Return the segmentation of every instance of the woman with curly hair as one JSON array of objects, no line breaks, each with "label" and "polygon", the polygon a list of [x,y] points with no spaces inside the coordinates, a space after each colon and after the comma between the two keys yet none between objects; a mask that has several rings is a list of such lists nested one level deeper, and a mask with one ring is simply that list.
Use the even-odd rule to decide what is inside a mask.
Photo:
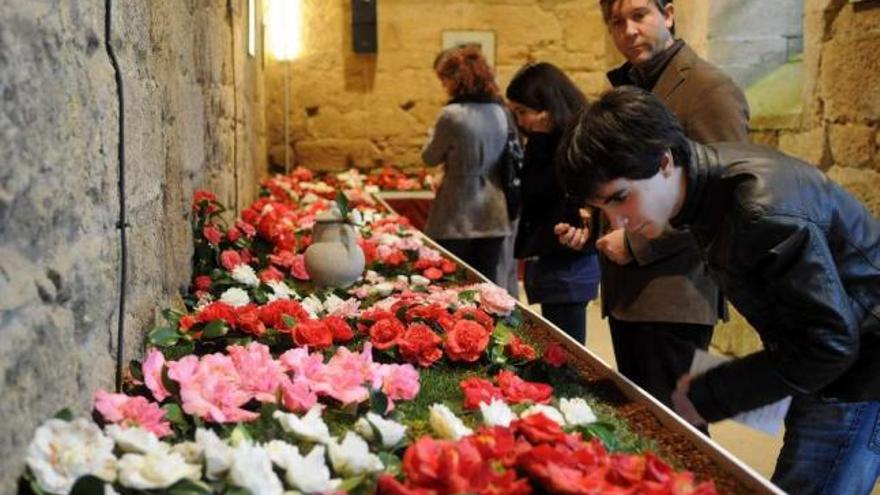
[{"label": "woman with curly hair", "polygon": [[505,238],[513,233],[499,176],[498,163],[506,144],[508,129],[508,120],[493,73],[477,46],[465,46],[443,52],[435,61],[435,71],[450,99],[443,108],[422,151],[422,158],[427,165],[443,165],[444,175],[429,213],[425,233],[446,249],[499,285],[506,285],[506,273],[498,273]]}]

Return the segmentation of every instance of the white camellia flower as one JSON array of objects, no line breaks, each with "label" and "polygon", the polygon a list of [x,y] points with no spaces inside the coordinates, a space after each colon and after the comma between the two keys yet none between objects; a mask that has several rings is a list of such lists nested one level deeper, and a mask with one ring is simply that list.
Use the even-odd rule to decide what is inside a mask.
[{"label": "white camellia flower", "polygon": [[381,296],[387,296],[391,294],[394,290],[394,286],[392,283],[385,281],[387,282],[381,282],[373,286],[374,291]]},{"label": "white camellia flower", "polygon": [[566,421],[561,412],[555,408],[551,406],[540,404],[535,404],[522,412],[519,418],[524,418],[536,414],[544,414],[547,418],[552,420],[561,426],[565,426]]},{"label": "white camellia flower", "polygon": [[253,495],[282,495],[284,491],[282,484],[273,470],[270,456],[266,450],[260,446],[247,442],[243,442],[233,451],[232,462],[228,478],[233,485],[246,489]]},{"label": "white camellia flower", "polygon": [[411,275],[410,278],[410,283],[415,286],[426,286],[431,284],[431,280],[423,276],[419,275]]},{"label": "white camellia flower", "polygon": [[484,423],[489,426],[499,426],[508,427],[512,421],[516,419],[516,415],[508,405],[502,400],[496,398],[492,400],[489,405],[482,401],[479,405]]},{"label": "white camellia flower", "polygon": [[303,195],[300,202],[304,205],[309,205],[314,203],[320,199],[317,195],[311,192],[306,193],[308,194]]},{"label": "white camellia flower", "polygon": [[241,263],[233,268],[231,275],[234,280],[245,285],[255,287],[259,285],[260,281],[254,270],[249,264]]},{"label": "white camellia flower", "polygon": [[47,493],[58,494],[67,494],[79,476],[92,475],[112,483],[116,478],[116,470],[117,460],[113,453],[114,442],[102,433],[99,427],[92,422],[81,417],[69,422],[58,419],[50,419],[37,428],[27,450],[26,462],[41,488]]},{"label": "white camellia flower", "polygon": [[246,291],[240,288],[234,287],[226,290],[221,296],[221,301],[234,307],[241,307],[250,303],[249,297]]},{"label": "white camellia flower", "polygon": [[354,432],[348,431],[341,444],[334,441],[328,444],[328,453],[335,472],[344,476],[352,476],[360,474],[377,472],[383,470],[384,466],[380,459],[375,455],[370,453],[368,445],[365,440]]},{"label": "white camellia flower", "polygon": [[232,461],[233,449],[224,441],[219,438],[213,430],[202,428],[198,428],[195,435],[196,442],[203,452],[205,465],[205,472],[208,479],[213,480],[221,479],[230,468]]},{"label": "white camellia flower", "polygon": [[301,300],[301,306],[309,313],[310,317],[314,319],[318,318],[320,314],[324,311],[324,306],[320,299],[314,295],[310,295]]},{"label": "white camellia flower", "polygon": [[169,450],[169,445],[160,441],[158,437],[153,433],[141,427],[122,427],[117,424],[110,424],[105,429],[105,433],[112,438],[118,447],[125,453],[133,453],[142,454],[156,450]]},{"label": "white camellia flower", "polygon": [[292,413],[287,413],[280,411],[274,411],[273,416],[281,425],[285,431],[293,434],[302,439],[318,443],[326,444],[332,441],[327,424],[322,419],[321,414],[324,406],[320,404],[316,404],[301,418]]},{"label": "white camellia flower", "polygon": [[436,434],[442,438],[456,441],[465,436],[471,435],[473,432],[470,428],[466,427],[462,421],[446,406],[440,403],[436,403],[430,406],[429,417],[429,423]]},{"label": "white camellia flower", "polygon": [[584,425],[596,422],[597,418],[591,408],[583,398],[576,398],[570,399],[562,398],[559,407],[564,416],[567,423],[572,426]]},{"label": "white camellia flower", "polygon": [[334,492],[341,483],[341,479],[331,479],[331,473],[325,461],[325,448],[322,444],[315,446],[307,456],[303,457],[295,446],[279,440],[272,440],[265,447],[274,464],[285,470],[286,474],[285,478],[289,485],[304,493],[323,493]]},{"label": "white camellia flower", "polygon": [[368,412],[365,416],[360,418],[355,425],[355,430],[365,438],[371,441],[375,439],[374,430],[379,432],[382,447],[389,448],[395,446],[402,440],[406,433],[406,426],[392,420],[387,420],[372,412]]},{"label": "white camellia flower", "polygon": [[202,458],[203,448],[196,442],[187,441],[172,445],[170,450],[175,453],[179,454],[184,458],[186,462],[193,464],[197,464],[201,462]]},{"label": "white camellia flower", "polygon": [[181,455],[170,451],[154,450],[143,455],[139,454],[126,454],[118,461],[119,481],[125,487],[143,490],[166,488],[185,478],[197,480],[201,477],[201,466],[187,463]]},{"label": "white camellia flower", "polygon": [[288,300],[296,296],[296,292],[289,287],[288,285],[281,281],[270,281],[266,284],[272,289],[273,293],[268,295],[268,301],[283,300]]}]

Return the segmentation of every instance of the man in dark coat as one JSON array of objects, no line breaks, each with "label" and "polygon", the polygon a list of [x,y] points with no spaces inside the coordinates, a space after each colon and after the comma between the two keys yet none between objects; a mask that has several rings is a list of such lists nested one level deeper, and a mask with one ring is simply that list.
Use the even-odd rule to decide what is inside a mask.
[{"label": "man in dark coat", "polygon": [[683,375],[671,397],[675,410],[694,425],[703,425],[792,395],[783,447],[772,480],[789,493],[870,493],[880,473],[880,222],[858,201],[814,167],[770,148],[736,143],[701,145],[686,139],[678,120],[655,96],[637,88],[623,86],[604,94],[563,138],[559,170],[571,195],[604,212],[613,225],[654,240],[669,227],[690,229],[698,241],[709,273],[732,303],[758,331],[765,349],[722,365],[696,377]]},{"label": "man in dark coat", "polygon": [[[710,342],[714,325],[726,312],[716,285],[705,271],[693,236],[689,232],[670,230],[654,241],[619,229],[606,234],[597,241],[601,256],[601,279],[603,312],[608,318],[618,370],[668,406],[677,377],[689,369],[695,348],[706,349]],[[675,40],[673,34],[674,6],[666,0],[600,0],[603,17],[616,47],[628,59],[624,65],[607,74],[612,86],[635,85],[656,94],[679,119],[687,137],[701,143],[748,140],[748,105],[741,91],[721,70],[702,59],[682,40]]]}]

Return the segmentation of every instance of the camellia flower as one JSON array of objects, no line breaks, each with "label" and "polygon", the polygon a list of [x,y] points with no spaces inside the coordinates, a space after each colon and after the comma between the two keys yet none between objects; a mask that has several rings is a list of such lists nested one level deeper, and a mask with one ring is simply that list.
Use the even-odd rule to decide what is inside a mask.
[{"label": "camellia flower", "polygon": [[236,281],[245,285],[255,287],[260,285],[260,281],[253,268],[249,265],[243,263],[234,267],[231,273],[232,278]]},{"label": "camellia flower", "polygon": [[167,364],[169,378],[180,383],[180,394],[184,411],[204,419],[221,423],[229,423],[243,421],[252,421],[260,415],[240,408],[252,398],[252,394],[242,389],[241,379],[232,359],[226,355],[215,353],[201,358],[191,355]]},{"label": "camellia flower", "polygon": [[408,427],[392,420],[387,420],[372,412],[368,412],[365,416],[360,418],[354,425],[356,431],[362,436],[368,440],[375,440],[375,432],[378,432],[379,439],[383,447],[388,448],[393,447],[399,443],[405,436],[407,428]]},{"label": "camellia flower", "polygon": [[79,418],[69,422],[58,419],[50,419],[37,428],[27,451],[26,462],[41,488],[47,493],[58,494],[68,494],[79,476],[93,475],[107,482],[113,482],[116,478],[117,460],[113,453],[114,444],[112,440],[103,434],[97,425],[83,418]]},{"label": "camellia flower", "polygon": [[304,457],[300,455],[296,446],[277,440],[273,440],[266,445],[266,449],[275,464],[285,470],[288,484],[303,493],[326,493],[333,492],[341,485],[341,480],[331,478],[331,473],[325,461],[325,448],[322,444],[314,446],[309,454]]},{"label": "camellia flower", "polygon": [[153,396],[157,401],[161,402],[166,398],[171,395],[164,385],[162,378],[162,371],[165,365],[165,359],[163,354],[155,348],[150,348],[147,353],[147,356],[142,366],[142,370],[145,384],[151,392]]},{"label": "camellia flower", "polygon": [[243,442],[233,451],[232,462],[228,477],[230,483],[238,487],[245,488],[252,494],[267,495],[281,495],[284,491],[282,483],[274,472],[272,466],[272,462],[267,451],[258,445],[254,445],[249,442]]},{"label": "camellia flower", "polygon": [[490,333],[481,325],[477,322],[465,319],[462,319],[457,321],[452,329],[446,334],[445,349],[447,356],[453,361],[457,361],[474,362],[480,359],[488,345],[490,337]]},{"label": "camellia flower", "polygon": [[274,411],[273,416],[281,425],[286,432],[292,433],[298,437],[308,441],[319,443],[327,444],[332,441],[327,424],[322,419],[321,414],[324,406],[320,404],[316,404],[304,415],[301,418],[294,414],[280,411]]},{"label": "camellia flower", "polygon": [[166,488],[185,478],[196,480],[201,478],[201,466],[193,464],[188,464],[180,454],[169,451],[159,450],[154,450],[143,455],[139,454],[126,454],[118,461],[119,481],[125,487],[142,490],[159,489]]},{"label": "camellia flower", "polygon": [[461,419],[456,416],[445,404],[436,403],[430,406],[429,415],[429,422],[432,428],[437,435],[442,438],[452,440],[458,440],[473,433],[471,429],[465,426]]},{"label": "camellia flower", "polygon": [[488,313],[503,316],[509,315],[516,306],[516,300],[511,297],[506,290],[490,283],[478,284],[475,288],[479,291],[480,303],[481,308]]},{"label": "camellia flower", "polygon": [[273,292],[267,296],[269,301],[282,300],[288,300],[292,297],[296,297],[296,293],[288,285],[282,281],[271,281],[271,280],[265,283],[271,288]]},{"label": "camellia flower", "polygon": [[399,400],[410,400],[416,397],[420,389],[419,377],[419,373],[411,364],[381,364],[377,372],[377,377],[381,377],[382,383],[381,389],[388,399],[388,407],[386,413],[394,409],[394,401]]},{"label": "camellia flower", "polygon": [[168,444],[161,442],[155,434],[141,427],[121,427],[116,424],[110,424],[105,429],[105,433],[112,438],[117,446],[124,452],[142,454],[150,452],[154,450],[169,450]]},{"label": "camellia flower", "polygon": [[244,306],[250,303],[249,297],[246,291],[240,288],[233,287],[226,290],[221,296],[220,301],[234,307]]},{"label": "camellia flower", "polygon": [[223,478],[228,471],[232,463],[233,449],[225,441],[221,440],[213,430],[202,428],[197,428],[195,436],[196,443],[203,453],[205,464],[205,474],[209,480],[217,480]]},{"label": "camellia flower", "polygon": [[542,414],[551,420],[562,426],[566,425],[566,421],[562,413],[557,409],[551,406],[542,404],[535,404],[523,411],[519,416],[523,419],[536,414]]},{"label": "camellia flower", "polygon": [[133,397],[123,394],[112,394],[99,389],[95,394],[95,409],[99,411],[104,419],[108,422],[121,424],[127,426],[140,426],[150,431],[160,438],[172,434],[170,424],[165,418],[165,412],[156,403],[150,402],[145,398],[140,396]]},{"label": "camellia flower", "polygon": [[504,401],[498,399],[494,399],[488,404],[481,402],[479,406],[483,419],[484,424],[491,426],[501,426],[505,427],[509,426],[512,421],[516,419],[516,415]]},{"label": "camellia flower", "polygon": [[344,476],[351,476],[381,471],[384,467],[382,461],[375,455],[370,453],[368,445],[365,440],[354,432],[348,431],[341,443],[333,441],[328,444],[328,454],[335,471]]},{"label": "camellia flower", "polygon": [[560,400],[559,408],[563,414],[567,423],[572,426],[584,425],[596,422],[597,418],[591,408],[583,398],[578,398],[568,399],[564,398]]},{"label": "camellia flower", "polygon": [[251,394],[257,400],[264,403],[274,403],[277,399],[277,393],[282,384],[287,381],[287,377],[281,364],[273,359],[269,351],[269,347],[261,343],[253,342],[245,346],[227,346],[227,353],[233,362],[238,373],[242,389]]}]

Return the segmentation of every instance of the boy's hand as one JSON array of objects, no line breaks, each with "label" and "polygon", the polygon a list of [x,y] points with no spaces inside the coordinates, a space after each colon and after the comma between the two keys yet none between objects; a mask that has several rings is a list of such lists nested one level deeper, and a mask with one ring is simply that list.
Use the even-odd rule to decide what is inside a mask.
[{"label": "boy's hand", "polygon": [[559,223],[554,226],[554,232],[557,236],[560,243],[574,250],[579,250],[583,248],[590,236],[590,231],[589,227],[591,218],[591,212],[586,209],[578,210],[582,220],[582,226],[578,228],[567,223]]},{"label": "boy's hand", "polygon": [[631,262],[633,258],[625,243],[624,230],[620,229],[613,231],[598,239],[596,243],[597,249],[605,255],[611,261],[619,265],[625,265]]},{"label": "boy's hand", "polygon": [[692,377],[688,373],[680,377],[677,383],[676,389],[671,393],[671,402],[676,413],[689,423],[697,427],[706,426],[707,422],[699,413],[687,395]]}]

